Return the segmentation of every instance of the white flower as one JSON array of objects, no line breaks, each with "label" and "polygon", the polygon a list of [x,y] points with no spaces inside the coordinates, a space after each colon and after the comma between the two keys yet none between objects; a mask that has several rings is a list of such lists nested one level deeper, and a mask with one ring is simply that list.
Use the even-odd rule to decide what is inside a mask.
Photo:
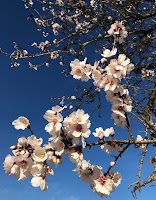
[{"label": "white flower", "polygon": [[31,179],[31,183],[33,187],[41,187],[39,188],[43,191],[46,191],[48,189],[48,185],[47,185],[45,177],[34,177]]},{"label": "white flower", "polygon": [[81,152],[75,151],[77,152],[73,151],[75,152],[71,151],[70,150],[69,155],[70,161],[74,163],[78,164],[80,160],[83,160],[83,153]]},{"label": "white flower", "polygon": [[75,96],[71,96],[71,99],[74,100],[77,98]]},{"label": "white flower", "polygon": [[54,155],[53,155],[51,156],[47,159],[47,160],[50,165],[55,165],[55,167],[57,167],[59,163],[60,166],[62,163],[62,157]]},{"label": "white flower", "polygon": [[32,160],[31,158],[27,158],[25,155],[21,155],[16,157],[15,158],[15,164],[18,166],[15,166],[14,173],[15,176],[17,180],[23,180],[28,177],[29,177],[33,176],[31,174],[31,168],[33,164]]},{"label": "white flower", "polygon": [[111,134],[113,136],[115,132],[114,131],[113,127],[109,128],[107,128],[104,132],[104,136],[107,137],[109,137]]},{"label": "white flower", "polygon": [[24,129],[28,127],[29,123],[29,121],[26,117],[20,116],[18,119],[13,121],[12,124],[13,126],[14,124],[15,129],[19,130],[20,129],[24,130]]},{"label": "white flower", "polygon": [[90,163],[90,161],[82,160],[83,161],[79,161],[78,165],[77,163],[77,168],[74,170],[72,171],[77,171],[79,175],[79,176],[83,182],[86,182],[90,184],[91,186],[91,180],[89,176],[90,176],[92,171],[92,167]]},{"label": "white flower", "polygon": [[114,48],[110,51],[109,49],[105,49],[103,52],[103,54],[101,54],[103,57],[108,58],[106,57],[111,57],[115,55],[116,55],[117,51],[117,48]]},{"label": "white flower", "polygon": [[113,76],[107,75],[103,77],[101,83],[99,85],[100,88],[104,88],[105,91],[113,91],[117,88],[118,84],[118,79],[114,78]]},{"label": "white flower", "polygon": [[18,139],[18,145],[23,146],[27,146],[28,144],[28,142],[26,138],[24,137],[22,137]]},{"label": "white flower", "polygon": [[45,149],[41,147],[36,147],[33,152],[32,157],[35,162],[43,162],[47,159],[47,155]]},{"label": "white flower", "polygon": [[32,165],[31,172],[32,176],[39,176],[44,172],[44,168],[43,168],[42,164],[38,164],[40,163]]},{"label": "white flower", "polygon": [[40,147],[43,141],[43,139],[41,138],[37,139],[35,135],[32,135],[28,137],[27,140],[28,142],[33,148]]},{"label": "white flower", "polygon": [[104,131],[102,127],[97,128],[94,130],[97,132],[93,132],[93,134],[94,136],[100,138],[98,139],[103,139],[104,135]]},{"label": "white flower", "polygon": [[6,156],[5,159],[4,164],[3,162],[5,171],[8,175],[11,175],[11,168],[13,167],[14,163],[14,159],[15,157],[10,155],[10,154]]},{"label": "white flower", "polygon": [[125,28],[122,24],[122,22],[120,22],[116,21],[115,23],[110,26],[112,27],[108,30],[108,34],[110,35],[114,35],[113,36],[117,42],[118,41],[120,43],[124,42],[123,38],[126,38],[127,36],[127,32]]},{"label": "white flower", "polygon": [[64,119],[63,118],[61,114],[58,112],[62,111],[62,107],[58,106],[54,106],[56,107],[52,107],[52,110],[47,110],[43,117],[49,122],[46,126],[45,129],[48,133],[49,132],[53,130],[55,127],[56,131],[59,131],[61,129],[62,125],[60,122]]},{"label": "white flower", "polygon": [[120,126],[122,127],[120,128],[124,128],[126,125],[127,124],[126,119],[124,112],[116,111],[115,110],[113,114],[112,112],[112,117],[114,120],[115,121],[115,125]]},{"label": "white flower", "polygon": [[101,175],[97,180],[94,180],[94,184],[93,191],[98,195],[102,197],[105,196],[103,197],[108,197],[110,193],[114,191],[114,187],[113,182],[111,179],[107,179],[105,176]]},{"label": "white flower", "polygon": [[120,184],[121,180],[121,175],[115,170],[114,170],[110,173],[111,177],[111,179],[109,175],[108,176],[104,176],[104,175],[101,170],[96,167],[96,169],[99,169],[95,171],[95,175],[93,177],[93,191],[98,195],[102,197],[105,196],[103,197],[108,197],[110,193],[114,191],[116,187]]},{"label": "white flower", "polygon": [[120,79],[125,77],[126,75],[126,67],[122,66],[120,62],[119,64],[116,59],[112,59],[110,62],[110,63],[106,68],[107,74],[113,76],[115,78],[116,78]]},{"label": "white flower", "polygon": [[80,80],[81,78],[81,81],[88,81],[90,79],[91,69],[91,65],[87,64],[86,63],[87,58],[85,58],[83,62],[82,60],[82,62],[77,59],[76,59],[70,63],[70,66],[72,70],[71,73],[72,76],[73,74],[73,78]]},{"label": "white flower", "polygon": [[61,138],[57,138],[55,139],[51,142],[51,146],[53,150],[54,150],[56,155],[61,156],[62,155],[64,151],[65,145],[60,139]]},{"label": "white flower", "polygon": [[65,131],[68,137],[73,138],[73,136],[77,138],[84,137],[86,138],[89,137],[90,133],[89,126],[90,128],[90,121],[88,120],[89,116],[88,114],[84,114],[84,111],[79,109],[79,110],[75,111],[77,112],[72,112],[68,118],[67,116],[64,120]]}]

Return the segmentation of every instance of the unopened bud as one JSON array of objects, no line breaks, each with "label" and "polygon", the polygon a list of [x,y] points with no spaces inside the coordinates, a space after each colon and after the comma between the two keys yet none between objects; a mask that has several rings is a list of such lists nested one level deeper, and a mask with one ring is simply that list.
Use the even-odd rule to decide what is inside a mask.
[{"label": "unopened bud", "polygon": [[22,146],[26,146],[28,143],[27,144],[27,139],[24,137],[22,137],[18,139],[18,144]]},{"label": "unopened bud", "polygon": [[112,167],[115,165],[115,161],[111,161],[110,164],[111,168]]},{"label": "unopened bud", "polygon": [[14,145],[9,148],[12,150],[13,150],[17,149],[17,145]]},{"label": "unopened bud", "polygon": [[50,168],[48,168],[48,173],[52,176],[54,176],[54,171]]}]

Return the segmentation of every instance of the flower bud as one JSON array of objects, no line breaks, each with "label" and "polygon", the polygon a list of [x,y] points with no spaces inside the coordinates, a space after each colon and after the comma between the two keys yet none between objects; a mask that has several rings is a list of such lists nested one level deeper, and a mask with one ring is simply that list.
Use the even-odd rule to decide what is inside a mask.
[{"label": "flower bud", "polygon": [[52,168],[51,170],[50,166],[48,169],[48,173],[52,176],[54,176],[54,172]]},{"label": "flower bud", "polygon": [[18,146],[14,145],[9,148],[12,150],[16,150],[18,148],[16,147]]},{"label": "flower bud", "polygon": [[115,161],[111,161],[110,164],[111,168],[112,167],[115,165]]},{"label": "flower bud", "polygon": [[26,146],[28,143],[27,144],[27,139],[24,137],[22,137],[18,139],[18,144],[22,146]]}]

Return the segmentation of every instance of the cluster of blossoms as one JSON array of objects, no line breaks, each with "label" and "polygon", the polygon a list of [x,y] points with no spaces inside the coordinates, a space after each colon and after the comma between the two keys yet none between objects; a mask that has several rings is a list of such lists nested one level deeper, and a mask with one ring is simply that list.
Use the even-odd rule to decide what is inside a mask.
[{"label": "cluster of blossoms", "polygon": [[28,8],[33,6],[33,1],[31,0],[22,0],[26,3],[24,4],[26,9],[28,9]]},{"label": "cluster of blossoms", "polygon": [[107,64],[105,68],[104,67],[100,67],[99,62],[95,62],[93,67],[89,64],[86,64],[87,59],[85,57],[84,61],[80,61],[76,59],[70,63],[71,71],[71,75],[73,75],[73,78],[84,81],[87,81],[92,78],[94,82],[94,85],[97,86],[97,91],[99,91],[103,88],[106,93],[106,99],[112,103],[112,110],[113,112],[112,117],[115,121],[116,126],[121,126],[123,129],[126,124],[126,119],[125,112],[131,112],[132,108],[131,104],[132,102],[129,96],[129,92],[128,90],[123,88],[121,84],[121,79],[125,78],[134,68],[134,64],[130,63],[130,59],[128,58],[123,54],[119,54],[118,59],[109,59],[108,61],[108,58],[112,58],[117,52],[117,48],[113,48],[111,51],[108,49],[104,50],[101,61],[103,64]]},{"label": "cluster of blossoms", "polygon": [[91,165],[89,161],[83,160],[77,164],[77,168],[74,171],[78,172],[79,177],[81,178],[83,182],[87,182],[95,193],[100,196],[103,197],[108,197],[110,193],[114,191],[116,187],[120,184],[122,178],[120,173],[119,173],[115,170],[112,171],[109,175],[105,175],[105,174],[106,173],[102,172],[102,168],[101,166]]},{"label": "cluster of blossoms", "polygon": [[113,36],[115,40],[116,41],[120,43],[124,42],[124,38],[126,38],[128,34],[126,30],[124,24],[123,26],[122,22],[116,21],[115,23],[110,26],[112,27],[108,30],[108,34],[110,35],[114,35]]},{"label": "cluster of blossoms", "polygon": [[[91,124],[89,119],[89,115],[82,110],[73,111],[69,116],[63,119],[62,112],[67,106],[62,107],[56,106],[45,112],[44,117],[49,123],[45,126],[45,130],[52,136],[49,139],[49,143],[42,145],[44,139],[40,138],[38,140],[33,133],[30,126],[29,120],[25,117],[22,116],[12,122],[12,123],[17,130],[21,129],[23,130],[27,128],[31,131],[32,135],[27,138],[23,137],[19,138],[17,144],[10,147],[11,151],[12,149],[13,156],[7,155],[4,162],[4,169],[8,175],[15,175],[17,180],[23,180],[28,177],[31,178],[31,183],[33,187],[40,187],[40,189],[44,191],[48,189],[46,179],[47,174],[54,175],[53,169],[48,165],[55,165],[55,167],[61,164],[63,159],[66,154],[69,154],[70,161],[76,164],[77,166],[75,170],[83,181],[88,183],[94,192],[99,195],[107,197],[120,183],[121,179],[121,175],[117,172],[113,171],[110,173],[106,173],[102,172],[102,167],[91,165],[88,161],[84,160],[82,149],[86,147],[87,144],[86,139],[90,136],[91,132],[89,129]],[[114,139],[114,131],[113,127],[109,128],[104,131],[101,126],[94,131],[93,135],[103,141],[106,140],[103,138],[111,136]],[[101,145],[101,149],[102,149],[107,153],[112,153],[113,150],[119,151],[123,150],[109,139],[106,144]],[[112,162],[110,165],[113,166],[115,163]],[[77,145],[81,141],[82,145]]]},{"label": "cluster of blossoms", "polygon": [[142,69],[141,74],[142,72],[142,80],[143,80],[149,77],[154,77],[155,75],[154,70],[150,70]]},{"label": "cluster of blossoms", "polygon": [[[16,179],[19,180],[23,180],[28,177],[32,177],[31,182],[32,186],[37,187],[41,186],[39,187],[44,191],[48,189],[48,187],[46,181],[46,174],[54,175],[53,171],[45,162],[48,156],[46,152],[45,148],[41,147],[42,142],[42,138],[37,139],[36,136],[32,135],[33,136],[29,136],[26,140],[25,136],[18,139],[18,144],[10,147],[10,148],[15,156],[7,155],[4,162],[4,168],[7,174],[10,175],[15,175]],[[23,124],[22,127],[20,128],[23,128]]]},{"label": "cluster of blossoms", "polygon": [[105,152],[109,154],[112,154],[114,149],[114,151],[121,151],[123,148],[117,144],[113,142],[112,141],[112,140],[114,137],[115,132],[114,131],[113,127],[109,128],[108,128],[105,130],[104,131],[102,127],[97,128],[94,130],[97,132],[93,132],[93,134],[94,136],[99,138],[99,142],[100,140],[104,140],[107,137],[111,136],[112,138],[107,140],[107,141],[111,141],[106,143],[102,145],[101,144],[101,149]]}]

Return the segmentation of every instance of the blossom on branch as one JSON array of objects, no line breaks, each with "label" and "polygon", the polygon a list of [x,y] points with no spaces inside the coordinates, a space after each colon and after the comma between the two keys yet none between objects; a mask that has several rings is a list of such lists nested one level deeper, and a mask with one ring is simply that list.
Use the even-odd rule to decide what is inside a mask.
[{"label": "blossom on branch", "polygon": [[20,116],[18,119],[13,121],[12,124],[13,126],[14,124],[15,129],[19,130],[20,129],[24,130],[24,129],[28,127],[29,123],[29,121],[26,117]]}]

